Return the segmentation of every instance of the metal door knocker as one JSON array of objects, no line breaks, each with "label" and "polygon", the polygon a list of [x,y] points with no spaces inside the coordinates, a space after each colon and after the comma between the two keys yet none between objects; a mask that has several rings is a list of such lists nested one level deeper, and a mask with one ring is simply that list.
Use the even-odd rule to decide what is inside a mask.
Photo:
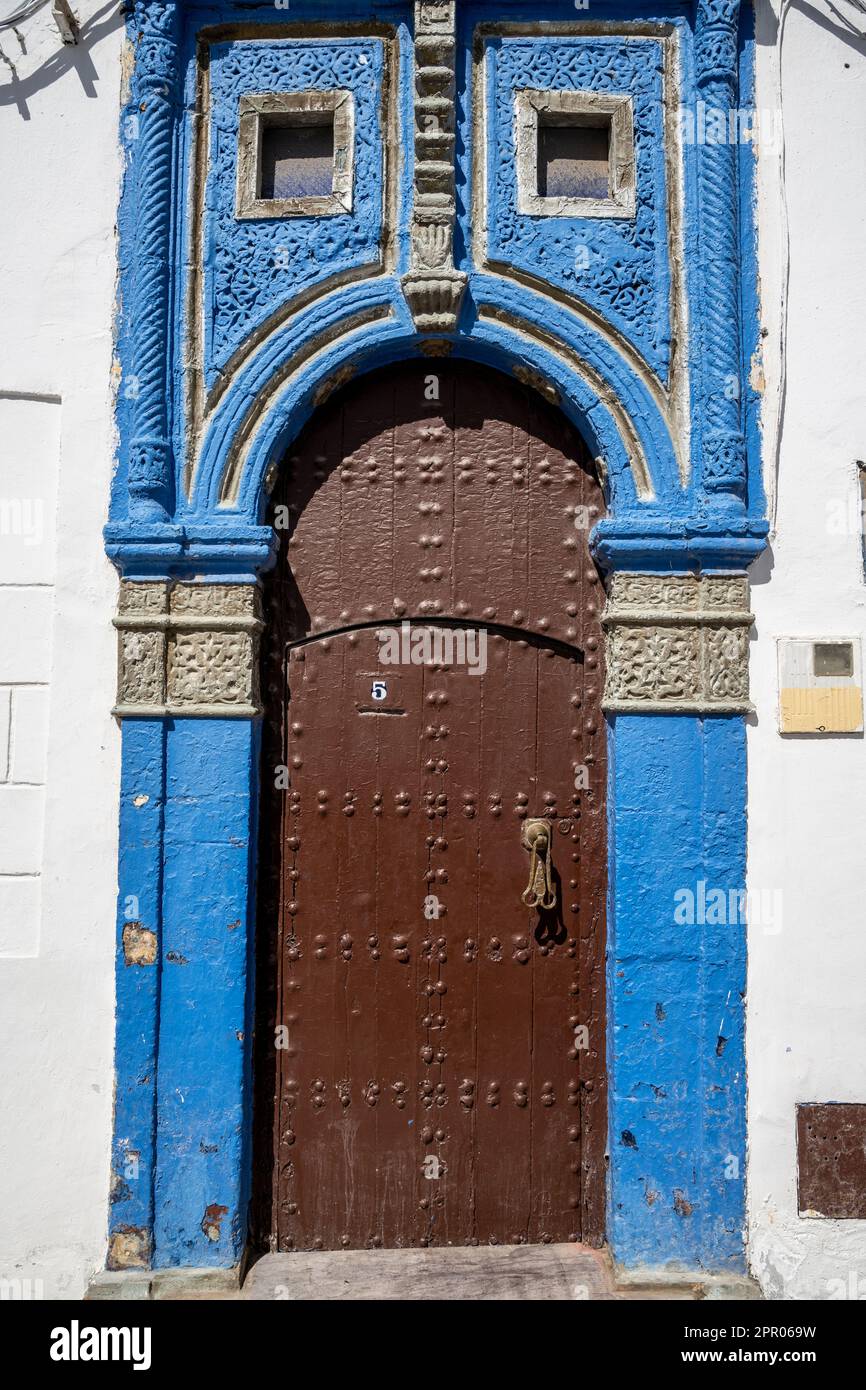
[{"label": "metal door knocker", "polygon": [[532,818],[525,821],[522,826],[521,839],[524,846],[531,854],[529,881],[526,889],[522,895],[522,900],[527,907],[548,910],[555,908],[557,900],[556,890],[552,881],[550,848],[552,839],[552,827],[549,820],[541,818]]}]

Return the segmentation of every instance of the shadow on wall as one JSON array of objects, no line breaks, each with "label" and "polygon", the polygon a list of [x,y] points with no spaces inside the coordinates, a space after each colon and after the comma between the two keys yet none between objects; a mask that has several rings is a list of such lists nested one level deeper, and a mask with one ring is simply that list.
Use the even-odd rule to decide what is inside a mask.
[{"label": "shadow on wall", "polygon": [[[110,1],[81,25],[78,44],[64,45],[57,33],[58,49],[41,66],[24,78],[19,77],[15,60],[27,56],[26,39],[17,27],[10,26],[0,29],[0,107],[16,106],[23,121],[32,118],[26,101],[71,71],[76,71],[86,96],[93,99],[98,96],[97,85],[99,76],[89,52],[106,36],[125,24],[124,16],[116,0]],[[4,72],[9,76],[5,81]]]}]

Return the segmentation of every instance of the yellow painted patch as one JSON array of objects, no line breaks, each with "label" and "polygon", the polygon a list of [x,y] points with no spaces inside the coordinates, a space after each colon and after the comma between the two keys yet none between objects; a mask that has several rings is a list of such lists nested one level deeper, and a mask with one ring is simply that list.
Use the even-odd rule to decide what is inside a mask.
[{"label": "yellow painted patch", "polygon": [[786,733],[809,732],[856,732],[861,730],[863,723],[862,696],[860,688],[855,686],[829,687],[814,689],[782,688],[780,697],[781,719],[781,732]]}]

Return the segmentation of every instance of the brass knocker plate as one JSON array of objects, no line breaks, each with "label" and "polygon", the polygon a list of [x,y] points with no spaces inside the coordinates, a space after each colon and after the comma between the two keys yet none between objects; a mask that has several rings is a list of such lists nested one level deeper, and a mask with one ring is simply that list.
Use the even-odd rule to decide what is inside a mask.
[{"label": "brass knocker plate", "polygon": [[542,818],[530,818],[523,822],[521,833],[522,844],[531,854],[529,881],[521,899],[527,907],[548,910],[555,908],[557,901],[556,890],[552,881],[551,856],[552,826],[549,820]]}]

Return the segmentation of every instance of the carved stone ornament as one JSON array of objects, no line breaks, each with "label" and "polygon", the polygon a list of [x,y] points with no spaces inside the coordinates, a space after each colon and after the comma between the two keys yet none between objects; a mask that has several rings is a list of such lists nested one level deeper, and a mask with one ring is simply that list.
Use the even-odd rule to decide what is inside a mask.
[{"label": "carved stone ornament", "polygon": [[135,294],[131,309],[133,352],[132,373],[135,385],[132,435],[129,457],[129,487],[133,519],[160,524],[169,522],[172,498],[173,456],[167,408],[167,369],[171,295],[169,239],[172,222],[172,177],[180,87],[178,73],[179,5],[158,0],[136,0],[134,11],[136,40],[132,109],[136,123],[134,252]]},{"label": "carved stone ornament", "polygon": [[[706,142],[698,149],[704,303],[703,310],[703,359],[706,382],[706,406],[702,429],[702,479],[706,492],[725,495],[734,506],[743,504],[747,489],[746,449],[742,423],[740,272],[738,208],[738,144],[727,140]],[[695,55],[699,96],[708,112],[717,112],[724,123],[739,106],[738,83],[738,31],[740,0],[697,0]]]},{"label": "carved stone ornament", "polygon": [[608,631],[606,684],[604,706],[606,712],[743,713],[751,711],[748,683],[748,632],[754,616],[748,611],[748,581],[744,575],[708,576],[686,575],[667,576],[619,573],[612,576],[608,602],[603,621]]},{"label": "carved stone ornament", "polygon": [[259,591],[254,585],[122,581],[116,625],[119,636],[117,717],[195,716],[252,718],[260,712],[258,681],[258,637],[262,627]]},{"label": "carved stone ornament", "polygon": [[419,333],[455,332],[468,277],[454,267],[453,251],[456,208],[454,160],[455,146],[455,50],[456,10],[454,0],[415,0],[415,131],[414,206],[411,233],[411,269],[402,279],[404,293]]}]

